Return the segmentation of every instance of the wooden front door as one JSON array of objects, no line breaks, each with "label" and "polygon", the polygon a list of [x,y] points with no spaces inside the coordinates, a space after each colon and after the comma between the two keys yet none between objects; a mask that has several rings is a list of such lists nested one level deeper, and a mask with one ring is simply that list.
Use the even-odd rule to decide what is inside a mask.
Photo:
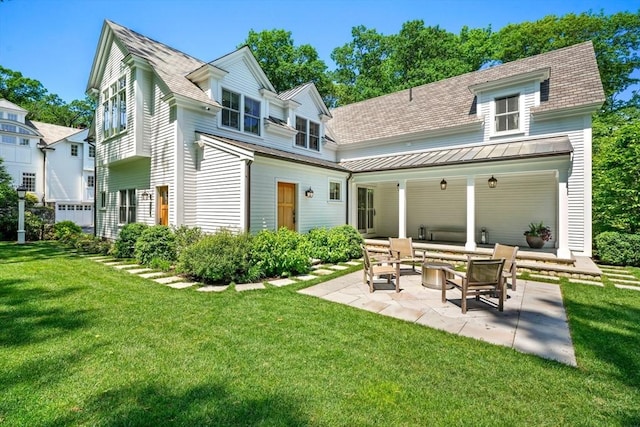
[{"label": "wooden front door", "polygon": [[168,197],[168,186],[157,187],[157,199],[158,221],[158,225],[168,225],[169,204]]},{"label": "wooden front door", "polygon": [[278,182],[278,209],[277,216],[278,228],[285,227],[291,230],[295,231],[296,227],[296,214],[295,210],[296,200],[295,196],[296,192],[296,185],[291,183]]}]

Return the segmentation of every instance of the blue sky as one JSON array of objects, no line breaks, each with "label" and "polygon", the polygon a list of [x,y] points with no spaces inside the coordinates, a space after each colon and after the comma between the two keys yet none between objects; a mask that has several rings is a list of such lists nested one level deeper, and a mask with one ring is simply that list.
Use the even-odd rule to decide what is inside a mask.
[{"label": "blue sky", "polygon": [[291,32],[295,45],[311,44],[331,69],[330,51],[351,41],[351,28],[362,24],[383,34],[397,34],[404,22],[420,19],[427,25],[435,25],[457,34],[464,25],[474,28],[491,27],[495,31],[510,23],[536,20],[550,14],[582,13],[589,10],[611,14],[621,11],[637,11],[640,3],[630,0],[520,0],[516,2],[502,0],[277,0],[4,0],[0,5],[0,65],[40,81],[49,92],[57,94],[66,102],[83,98],[96,47],[104,19],[109,19],[202,60],[210,61],[232,51],[245,40],[249,30],[283,29]]}]

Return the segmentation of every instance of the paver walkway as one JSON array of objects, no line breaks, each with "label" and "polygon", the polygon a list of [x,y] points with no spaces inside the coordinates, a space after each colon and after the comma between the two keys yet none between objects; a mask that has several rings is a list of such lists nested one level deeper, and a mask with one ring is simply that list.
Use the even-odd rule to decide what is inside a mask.
[{"label": "paver walkway", "polygon": [[517,291],[508,290],[509,297],[502,313],[495,308],[496,299],[484,299],[493,304],[489,306],[482,301],[476,302],[474,298],[469,299],[467,314],[462,314],[460,306],[461,294],[456,290],[447,290],[447,303],[441,303],[441,291],[422,287],[420,274],[401,275],[401,292],[397,293],[393,290],[377,289],[372,294],[363,282],[363,272],[359,271],[300,290],[302,294],[311,295],[366,310],[496,344],[513,348],[519,351],[558,361],[576,367],[576,360],[560,289],[558,285],[536,282],[528,280],[518,280]]}]

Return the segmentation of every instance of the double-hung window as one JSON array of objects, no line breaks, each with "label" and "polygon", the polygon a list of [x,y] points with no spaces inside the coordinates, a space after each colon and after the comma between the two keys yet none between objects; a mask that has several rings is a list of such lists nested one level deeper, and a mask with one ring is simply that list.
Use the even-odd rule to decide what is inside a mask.
[{"label": "double-hung window", "polygon": [[135,189],[130,189],[126,190],[119,190],[119,223],[123,224],[134,223],[136,220],[136,194]]},{"label": "double-hung window", "polygon": [[495,132],[517,131],[520,127],[520,115],[519,100],[520,96],[516,94],[495,99]]},{"label": "double-hung window", "polygon": [[104,90],[102,95],[103,121],[103,131],[105,137],[110,137],[126,130],[127,126],[127,112],[126,103],[127,99],[126,92],[127,81],[126,76],[121,76],[118,80],[110,85],[108,89]]},{"label": "double-hung window", "polygon": [[71,144],[71,156],[77,157],[78,155],[78,145],[76,144]]},{"label": "double-hung window", "polygon": [[261,121],[260,117],[261,111],[261,105],[260,101],[247,97],[235,92],[226,89],[222,89],[222,126],[257,135],[261,134]]},{"label": "double-hung window", "polygon": [[224,89],[222,91],[222,125],[228,127],[235,129],[240,130],[240,94]]},{"label": "double-hung window", "polygon": [[295,145],[299,147],[306,148],[316,151],[320,151],[320,124],[301,117],[296,117],[296,130],[299,132],[296,134]]},{"label": "double-hung window", "polygon": [[88,153],[90,158],[95,158],[95,146],[91,145],[89,145],[89,149]]},{"label": "double-hung window", "polygon": [[332,201],[341,201],[342,199],[342,183],[343,182],[339,181],[330,180],[329,183],[329,200]]}]

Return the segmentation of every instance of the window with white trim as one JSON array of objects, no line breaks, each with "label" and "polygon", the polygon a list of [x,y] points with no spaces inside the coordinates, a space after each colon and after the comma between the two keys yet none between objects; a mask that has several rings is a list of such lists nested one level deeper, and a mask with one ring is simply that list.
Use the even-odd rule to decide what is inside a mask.
[{"label": "window with white trim", "polygon": [[15,145],[16,143],[16,136],[2,135],[2,143],[11,144]]},{"label": "window with white trim", "polygon": [[12,113],[8,113],[7,116],[8,120],[10,120],[17,121],[18,119],[18,118],[17,114]]},{"label": "window with white trim", "polygon": [[240,94],[224,89],[222,91],[222,125],[228,127],[235,129],[240,130]]},{"label": "window with white trim", "polygon": [[518,94],[497,98],[495,100],[495,125],[494,129],[496,133],[500,132],[515,131],[520,130],[520,100],[520,96]]},{"label": "window with white trim", "polygon": [[88,176],[87,177],[87,187],[93,188],[95,185],[95,177],[92,175]]},{"label": "window with white trim", "polygon": [[90,158],[95,158],[95,146],[91,145],[89,145],[89,147],[88,154]]},{"label": "window with white trim", "polygon": [[296,130],[299,132],[296,134],[295,145],[302,148],[307,148],[316,151],[320,151],[320,124],[301,117],[296,116]]},{"label": "window with white trim", "polygon": [[106,191],[101,191],[100,194],[100,209],[106,209],[106,203],[107,199],[106,195]]},{"label": "window with white trim", "polygon": [[125,190],[119,190],[119,223],[122,224],[134,223],[136,220],[136,194],[135,189],[129,189]]},{"label": "window with white trim", "polygon": [[332,201],[342,201],[342,182],[340,181],[334,180],[330,180],[329,183],[329,200]]},{"label": "window with white trim", "polygon": [[27,190],[25,191],[35,192],[36,190],[36,175],[35,173],[27,172],[23,172],[22,175],[22,186]]},{"label": "window with white trim", "polygon": [[118,80],[110,85],[108,89],[104,90],[102,94],[103,122],[103,132],[105,138],[118,134],[126,130],[127,126],[126,87],[127,81],[126,76],[121,76]]},{"label": "window with white trim", "polygon": [[222,89],[222,108],[221,122],[222,126],[249,133],[260,136],[261,132],[261,102],[259,101],[232,91],[227,89]]},{"label": "window with white trim", "polygon": [[20,143],[20,145],[25,146],[29,146],[30,144],[30,139],[28,138],[21,138]]},{"label": "window with white trim", "polygon": [[76,144],[71,144],[71,156],[77,157],[78,155],[78,145]]}]

